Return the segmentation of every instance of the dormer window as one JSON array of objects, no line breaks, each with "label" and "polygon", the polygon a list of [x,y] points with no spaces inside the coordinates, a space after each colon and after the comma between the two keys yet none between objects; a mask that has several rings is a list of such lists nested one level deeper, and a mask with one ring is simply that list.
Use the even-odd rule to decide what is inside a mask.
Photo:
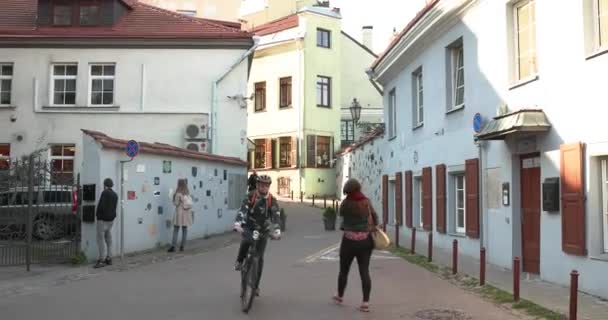
[{"label": "dormer window", "polygon": [[62,0],[57,0],[53,2],[52,11],[52,24],[56,26],[96,26],[100,25],[101,19],[101,7],[99,2],[94,0],[73,2]]},{"label": "dormer window", "polygon": [[80,26],[90,26],[99,25],[100,19],[100,13],[99,15],[100,10],[99,5],[95,4],[82,4],[79,6],[80,16]]},{"label": "dormer window", "polygon": [[60,26],[67,26],[72,25],[72,5],[68,4],[55,4],[53,7],[53,25]]}]

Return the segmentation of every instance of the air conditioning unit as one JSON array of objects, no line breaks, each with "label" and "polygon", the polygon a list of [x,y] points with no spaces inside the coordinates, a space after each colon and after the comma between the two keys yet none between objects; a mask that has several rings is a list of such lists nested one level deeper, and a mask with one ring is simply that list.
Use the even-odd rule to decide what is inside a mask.
[{"label": "air conditioning unit", "polygon": [[208,152],[209,148],[209,143],[205,141],[186,141],[184,147],[186,149],[192,151],[204,153],[204,152]]},{"label": "air conditioning unit", "polygon": [[185,139],[188,141],[199,141],[208,140],[208,125],[206,124],[190,124],[186,126],[185,133]]}]

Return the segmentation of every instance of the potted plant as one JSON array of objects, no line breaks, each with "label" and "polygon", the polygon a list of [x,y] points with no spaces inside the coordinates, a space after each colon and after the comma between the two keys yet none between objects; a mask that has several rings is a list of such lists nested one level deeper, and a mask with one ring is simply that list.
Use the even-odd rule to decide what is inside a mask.
[{"label": "potted plant", "polygon": [[327,207],[323,213],[323,219],[326,232],[327,231],[331,231],[335,230],[336,226],[336,222],[337,214],[335,209],[330,207]]}]

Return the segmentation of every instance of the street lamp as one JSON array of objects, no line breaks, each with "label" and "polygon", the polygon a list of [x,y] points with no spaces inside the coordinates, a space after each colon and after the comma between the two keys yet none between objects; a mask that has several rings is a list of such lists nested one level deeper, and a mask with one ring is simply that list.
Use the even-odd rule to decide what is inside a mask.
[{"label": "street lamp", "polygon": [[351,102],[350,111],[352,118],[353,122],[356,123],[360,120],[361,112],[362,108],[360,104],[357,100],[358,99],[354,98],[352,104]]}]

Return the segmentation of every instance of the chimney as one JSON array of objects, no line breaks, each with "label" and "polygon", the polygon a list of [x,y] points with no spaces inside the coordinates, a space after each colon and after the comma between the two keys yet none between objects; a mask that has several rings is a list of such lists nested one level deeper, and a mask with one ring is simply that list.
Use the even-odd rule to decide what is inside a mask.
[{"label": "chimney", "polygon": [[399,34],[394,26],[392,33],[390,37],[390,42],[391,42],[396,38],[397,38]]},{"label": "chimney", "polygon": [[341,12],[340,8],[339,7],[335,7],[331,10],[334,12],[338,14],[342,13]]},{"label": "chimney", "polygon": [[371,50],[373,50],[373,26],[363,26],[362,29],[362,44]]}]

